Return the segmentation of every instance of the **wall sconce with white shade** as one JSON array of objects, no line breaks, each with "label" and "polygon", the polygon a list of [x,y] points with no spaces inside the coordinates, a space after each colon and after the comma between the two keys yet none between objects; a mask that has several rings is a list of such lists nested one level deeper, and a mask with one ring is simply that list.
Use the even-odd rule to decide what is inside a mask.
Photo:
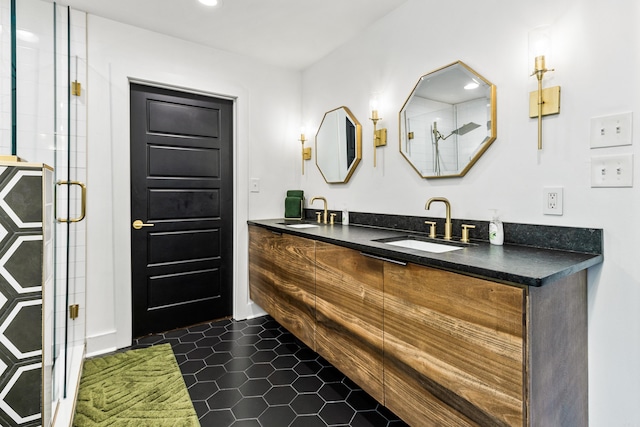
[{"label": "wall sconce with white shade", "polygon": [[302,148],[302,161],[301,166],[302,175],[304,175],[304,162],[308,160],[311,160],[311,147],[306,147],[304,146],[307,139],[305,136],[305,127],[301,127],[300,139],[298,140],[301,142]]},{"label": "wall sconce with white shade", "polygon": [[546,69],[545,55],[549,55],[551,47],[551,41],[549,27],[540,27],[533,30],[529,33],[529,57],[533,59],[534,63],[534,70],[531,76],[536,76],[538,83],[538,90],[530,93],[530,118],[538,118],[538,150],[542,150],[542,117],[548,115],[559,114],[560,110],[560,86],[551,87],[543,90],[542,85],[542,81],[545,73],[555,69]]},{"label": "wall sconce with white shade", "polygon": [[370,118],[373,122],[374,127],[373,131],[374,155],[374,168],[377,164],[377,157],[376,155],[377,147],[386,146],[387,142],[387,128],[377,129],[377,123],[381,118],[378,111],[379,109],[379,103],[377,98],[373,98],[370,102],[371,116]]}]

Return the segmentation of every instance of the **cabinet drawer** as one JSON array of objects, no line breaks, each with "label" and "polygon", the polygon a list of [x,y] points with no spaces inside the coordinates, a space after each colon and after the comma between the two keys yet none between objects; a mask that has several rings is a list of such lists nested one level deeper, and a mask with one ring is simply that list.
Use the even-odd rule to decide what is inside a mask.
[{"label": "cabinet drawer", "polygon": [[249,275],[250,297],[278,322],[312,349],[315,350],[315,241],[290,235],[273,233],[259,227],[249,226],[249,254],[250,260]]},{"label": "cabinet drawer", "polygon": [[318,353],[349,377],[379,402],[383,403],[383,262],[362,255],[357,251],[329,244],[316,242],[316,341]]},{"label": "cabinet drawer", "polygon": [[436,419],[444,425],[522,425],[525,418],[525,362],[524,358],[525,350],[525,293],[524,289],[416,265],[401,266],[384,263],[384,314],[385,390],[387,407],[411,423],[417,425],[431,425]]}]

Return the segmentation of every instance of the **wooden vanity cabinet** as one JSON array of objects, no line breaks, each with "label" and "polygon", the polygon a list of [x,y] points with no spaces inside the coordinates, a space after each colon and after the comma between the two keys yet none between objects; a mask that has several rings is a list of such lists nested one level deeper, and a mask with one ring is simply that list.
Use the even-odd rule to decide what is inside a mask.
[{"label": "wooden vanity cabinet", "polygon": [[315,241],[286,234],[275,233],[260,227],[249,226],[249,274],[250,298],[267,312],[279,323],[315,351]]},{"label": "wooden vanity cabinet", "polygon": [[316,242],[316,336],[317,352],[345,374],[379,402],[384,403],[383,386],[383,262],[363,255],[357,251],[330,244]]},{"label": "wooden vanity cabinet", "polygon": [[282,325],[339,369],[371,395],[412,426],[588,426],[588,385],[586,269],[538,287],[510,285],[414,264],[402,265],[370,258],[350,249],[250,226],[249,263],[250,297]]}]

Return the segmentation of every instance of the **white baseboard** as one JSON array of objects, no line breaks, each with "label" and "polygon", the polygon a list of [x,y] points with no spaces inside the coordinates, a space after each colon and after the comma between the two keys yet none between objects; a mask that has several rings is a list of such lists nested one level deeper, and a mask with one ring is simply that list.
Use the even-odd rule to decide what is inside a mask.
[{"label": "white baseboard", "polygon": [[242,310],[238,310],[234,315],[234,320],[245,320],[266,315],[267,313],[259,306],[252,301],[250,301],[247,305],[242,307]]},{"label": "white baseboard", "polygon": [[113,330],[100,334],[93,335],[86,338],[86,345],[87,349],[86,356],[88,358],[112,352],[117,350],[117,331]]}]

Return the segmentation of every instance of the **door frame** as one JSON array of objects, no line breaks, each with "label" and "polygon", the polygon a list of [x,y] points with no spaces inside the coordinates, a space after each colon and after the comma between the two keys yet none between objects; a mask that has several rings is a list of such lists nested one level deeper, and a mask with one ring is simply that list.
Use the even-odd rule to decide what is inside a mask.
[{"label": "door frame", "polygon": [[130,165],[130,135],[128,130],[130,125],[129,88],[132,83],[198,94],[231,100],[233,104],[233,136],[232,140],[233,154],[233,201],[234,215],[232,223],[234,244],[233,251],[232,285],[233,289],[233,317],[237,319],[249,318],[262,314],[261,309],[250,301],[248,293],[248,233],[246,224],[248,219],[248,193],[238,189],[248,188],[248,179],[249,149],[238,129],[238,121],[249,123],[248,102],[242,102],[249,97],[241,88],[237,88],[237,95],[232,95],[159,82],[128,76],[126,84],[126,105],[117,105],[127,110],[122,112],[122,117],[126,116],[127,122],[120,125],[126,126],[126,138],[113,150],[119,150],[118,159],[112,159],[111,166],[113,192],[113,239],[114,247],[119,249],[113,254],[114,265],[113,278],[115,290],[115,306],[113,323],[117,326],[115,331],[109,331],[97,339],[95,345],[103,350],[107,348],[117,349],[129,346],[132,338],[131,251],[130,230],[131,226],[130,185],[130,171],[116,164]]},{"label": "door frame", "polygon": [[[94,189],[86,195],[88,215],[86,257],[87,293],[86,356],[95,356],[129,346],[131,339],[130,201],[130,188],[128,167],[129,163],[130,81],[185,91],[191,91],[234,100],[234,212],[234,318],[245,319],[264,314],[262,310],[250,301],[248,290],[248,233],[247,220],[254,210],[253,202],[256,196],[249,193],[250,164],[255,161],[251,153],[254,145],[250,140],[260,133],[251,127],[254,122],[264,123],[264,118],[254,119],[266,100],[254,100],[255,82],[244,78],[250,72],[234,73],[225,69],[215,72],[215,67],[223,67],[224,54],[212,52],[213,57],[202,57],[200,50],[184,52],[183,61],[170,68],[166,68],[167,60],[156,59],[158,51],[153,49],[136,52],[135,49],[146,47],[154,38],[144,32],[142,39],[123,50],[118,43],[98,44],[89,49],[89,59],[86,96],[87,104],[87,137],[90,142],[87,151],[87,185]],[[89,21],[98,35],[112,27],[111,23],[97,19]],[[189,46],[181,42],[167,39],[169,54]],[[300,92],[293,89],[290,94],[294,98]],[[232,61],[230,66],[234,69],[240,64]],[[135,35],[137,30],[130,29]]]}]

